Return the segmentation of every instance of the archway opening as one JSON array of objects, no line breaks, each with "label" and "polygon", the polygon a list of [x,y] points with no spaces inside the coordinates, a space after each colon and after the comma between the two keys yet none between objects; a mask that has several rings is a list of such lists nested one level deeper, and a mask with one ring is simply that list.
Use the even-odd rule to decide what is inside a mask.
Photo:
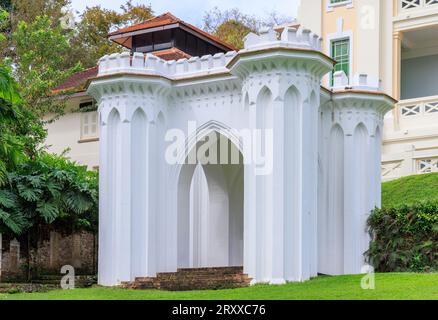
[{"label": "archway opening", "polygon": [[235,144],[222,134],[214,131],[203,138],[192,148],[185,162],[182,166],[179,178],[178,189],[178,268],[186,268],[243,266],[243,239],[244,185],[244,167],[242,154]]}]

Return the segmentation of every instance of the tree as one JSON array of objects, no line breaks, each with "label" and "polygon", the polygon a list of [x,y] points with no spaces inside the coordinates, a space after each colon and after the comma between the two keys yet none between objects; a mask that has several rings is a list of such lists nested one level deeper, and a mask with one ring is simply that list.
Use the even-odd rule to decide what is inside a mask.
[{"label": "tree", "polygon": [[52,27],[60,24],[60,20],[64,15],[64,9],[70,4],[70,0],[35,0],[31,1],[27,0],[7,0],[5,1],[0,1],[0,6],[2,11],[1,15],[7,14],[7,19],[1,19],[0,30],[5,41],[2,41],[0,48],[1,55],[3,58],[7,57],[13,59],[15,55],[14,46],[12,39],[12,35],[17,29],[20,22],[23,21],[29,24],[35,21],[36,17],[43,15],[47,15],[50,19]]},{"label": "tree", "polygon": [[13,34],[13,38],[15,45],[16,56],[14,60],[16,68],[16,75],[19,82],[23,99],[23,103],[26,108],[41,118],[50,114],[58,115],[63,113],[65,98],[57,97],[52,96],[52,90],[62,83],[70,76],[81,69],[80,64],[66,69],[63,68],[65,57],[69,55],[72,48],[69,42],[69,37],[59,24],[53,27],[49,16],[38,16],[31,24],[21,21],[17,27],[17,31]]},{"label": "tree", "polygon": [[147,20],[153,17],[153,12],[150,6],[140,5],[133,5],[131,0],[121,6],[122,12],[120,13],[116,11],[105,9],[100,6],[96,6],[86,9],[81,16],[74,35],[71,40],[71,46],[76,49],[69,58],[76,62],[79,61],[85,67],[91,67],[97,64],[98,59],[107,54],[121,52],[123,48],[111,41],[107,37],[110,32],[123,27]]},{"label": "tree", "polygon": [[243,40],[246,35],[251,32],[257,32],[260,27],[260,22],[254,17],[249,15],[243,14],[238,8],[222,11],[217,7],[216,7],[205,13],[203,21],[204,25],[203,29],[208,32],[239,49],[243,47]]},{"label": "tree", "polygon": [[44,139],[46,135],[39,119],[31,112],[21,107],[21,99],[17,84],[10,74],[12,72],[7,67],[0,65],[0,186],[3,186],[7,181],[7,174],[28,158],[32,156],[37,147]]},{"label": "tree", "polygon": [[239,49],[243,48],[245,36],[251,32],[257,33],[262,27],[270,27],[292,21],[292,18],[272,12],[264,19],[254,17],[254,16],[244,14],[237,8],[221,11],[217,6],[204,14],[204,25],[203,29]]},{"label": "tree", "polygon": [[219,25],[214,33],[214,35],[221,39],[227,43],[233,45],[235,48],[240,49],[244,47],[244,39],[247,34],[254,31],[249,27],[241,22],[234,20],[229,20]]},{"label": "tree", "polygon": [[59,25],[60,20],[65,14],[64,9],[71,4],[71,0],[31,0],[33,1],[25,0],[12,0],[11,2],[10,11],[12,27],[13,31],[15,31],[20,23],[23,21],[29,24],[36,20],[38,16],[45,16],[49,17],[52,26]]}]

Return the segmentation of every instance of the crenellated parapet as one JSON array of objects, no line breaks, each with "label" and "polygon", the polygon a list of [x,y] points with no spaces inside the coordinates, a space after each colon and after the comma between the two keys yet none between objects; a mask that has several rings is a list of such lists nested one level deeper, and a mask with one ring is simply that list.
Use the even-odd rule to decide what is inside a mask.
[{"label": "crenellated parapet", "polygon": [[214,55],[207,55],[200,57],[194,57],[168,61],[162,59],[152,54],[134,53],[132,57],[128,52],[111,54],[103,57],[99,60],[99,70],[98,77],[117,74],[131,74],[163,77],[172,80],[178,80],[186,77],[203,76],[212,74],[228,72],[227,65],[237,54],[234,50],[226,53],[218,53]]},{"label": "crenellated parapet", "polygon": [[362,74],[354,79],[352,86],[348,86],[348,81],[343,71],[335,73],[335,78],[332,96],[333,109],[331,111],[334,124],[339,124],[347,135],[352,135],[358,125],[363,124],[367,129],[370,135],[374,135],[377,129],[382,127],[385,114],[393,108],[395,100],[383,93],[376,85],[374,81],[369,81],[366,74]]},{"label": "crenellated parapet", "polygon": [[287,27],[280,33],[270,28],[263,28],[259,35],[252,33],[248,34],[245,39],[245,50],[258,50],[277,47],[299,49],[306,49],[316,51],[321,51],[322,38],[308,29]]},{"label": "crenellated parapet", "polygon": [[301,94],[303,101],[307,99],[312,92],[319,93],[320,82],[323,75],[332,70],[334,61],[330,58],[321,53],[321,38],[306,29],[285,28],[281,34],[272,29],[264,29],[258,34],[250,33],[245,39],[245,47],[228,65],[231,73],[242,79],[243,95],[248,95],[250,103],[254,103],[263,88],[268,88],[274,96],[274,100],[283,99],[286,93],[291,87],[295,87]]}]

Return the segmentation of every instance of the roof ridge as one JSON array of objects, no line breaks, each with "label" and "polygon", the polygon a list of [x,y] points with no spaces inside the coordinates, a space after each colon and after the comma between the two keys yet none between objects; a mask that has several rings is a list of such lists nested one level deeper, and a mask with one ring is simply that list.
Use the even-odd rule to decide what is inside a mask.
[{"label": "roof ridge", "polygon": [[143,25],[149,22],[160,19],[161,18],[167,16],[171,19],[176,20],[176,22],[185,22],[183,21],[170,13],[171,12],[167,12],[162,14],[143,21],[141,22],[136,23],[129,26],[122,27],[114,31],[109,33],[109,35],[111,35],[127,28],[130,28]]}]

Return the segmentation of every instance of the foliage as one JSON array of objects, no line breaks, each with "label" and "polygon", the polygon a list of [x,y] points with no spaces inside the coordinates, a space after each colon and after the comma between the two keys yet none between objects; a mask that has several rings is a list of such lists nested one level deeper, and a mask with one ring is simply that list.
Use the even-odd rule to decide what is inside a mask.
[{"label": "foliage", "polygon": [[[49,155],[39,149],[46,136],[41,118],[49,113],[56,113],[62,108],[63,100],[58,97],[50,96],[53,89],[81,67],[63,68],[64,58],[71,49],[68,32],[62,28],[56,15],[67,1],[58,1],[38,0],[34,2],[35,10],[18,10],[24,20],[18,23],[15,31],[9,15],[16,15],[15,9],[21,5],[25,6],[29,1],[12,1],[12,6],[9,10],[10,14],[4,10],[0,12],[0,25],[5,36],[2,40],[8,43],[9,30],[14,30],[13,35],[14,54],[9,60],[20,86],[11,75],[12,68],[0,64],[0,232],[15,236],[27,233],[43,226],[51,225],[59,228],[93,229],[96,225],[98,196],[97,173],[87,171],[85,167],[81,167],[59,156]],[[39,9],[50,11],[51,17],[35,15]]]},{"label": "foliage", "polygon": [[244,47],[244,39],[246,35],[254,31],[244,24],[236,20],[229,20],[219,25],[214,34],[214,35],[221,39],[225,42],[232,45],[236,48],[240,49]]},{"label": "foliage", "polygon": [[74,49],[69,56],[69,60],[78,61],[85,67],[93,67],[102,56],[113,53],[120,52],[124,49],[108,39],[108,33],[117,29],[152,18],[153,12],[150,6],[142,5],[133,5],[131,1],[127,1],[121,8],[121,12],[105,9],[100,6],[89,7],[83,12],[77,25],[74,35],[71,40],[71,44]]},{"label": "foliage", "polygon": [[61,26],[52,27],[50,18],[47,16],[38,16],[32,23],[28,24],[23,21],[19,23],[17,30],[13,36],[16,47],[16,58],[15,63],[17,68],[16,73],[19,82],[21,86],[21,91],[25,107],[31,110],[38,116],[42,117],[49,114],[61,114],[64,108],[65,100],[58,97],[51,96],[52,90],[58,86],[70,76],[81,69],[80,64],[68,69],[59,68],[63,65],[64,57],[68,55],[71,49],[68,38]]},{"label": "foliage", "polygon": [[417,202],[413,204],[404,204],[394,207],[388,207],[374,210],[368,221],[369,228],[372,239],[370,248],[367,255],[371,263],[378,271],[387,272],[403,272],[410,271],[417,272],[438,270],[438,200],[432,200],[428,201]]},{"label": "foliage", "polygon": [[31,112],[21,107],[20,103],[21,99],[18,92],[19,88],[10,74],[10,70],[6,67],[0,65],[0,187],[4,185],[7,181],[7,173],[15,169],[17,165],[27,160],[28,157],[32,157],[39,144],[45,139],[46,133],[41,124],[40,120]]},{"label": "foliage", "polygon": [[31,0],[33,1],[25,0],[12,0],[11,2],[10,11],[13,28],[14,30],[18,26],[20,22],[24,21],[25,23],[29,24],[36,20],[40,16],[44,15],[50,17],[52,24],[50,25],[55,26],[59,24],[59,20],[64,16],[65,12],[65,8],[70,5],[71,1],[69,0]]},{"label": "foliage", "polygon": [[16,31],[19,24],[22,20],[28,24],[32,23],[39,16],[46,15],[50,17],[52,27],[53,26],[59,25],[59,21],[64,15],[64,9],[70,4],[70,0],[35,0],[31,1],[27,0],[9,0],[5,1],[1,1],[0,5],[3,10],[2,15],[7,14],[7,19],[2,20],[0,32],[3,34],[0,36],[4,41],[0,42],[0,51],[3,58],[7,57],[14,60],[15,55],[14,44],[12,38],[12,34]]},{"label": "foliage", "polygon": [[96,172],[87,171],[86,167],[79,166],[61,156],[57,156],[42,152],[33,160],[20,164],[16,171],[8,173],[8,184],[0,190],[0,232],[18,235],[22,234],[33,228],[48,225],[55,225],[60,229],[64,228],[80,230],[84,229],[93,230],[97,227],[98,197],[98,184]]},{"label": "foliage", "polygon": [[395,180],[383,183],[382,186],[382,207],[393,207],[402,204],[410,204],[424,200],[438,200],[438,173],[429,173],[431,174],[416,175],[405,177]]},{"label": "foliage", "polygon": [[251,32],[256,32],[260,28],[261,22],[254,17],[249,15],[243,14],[238,8],[222,11],[217,7],[216,7],[205,13],[204,20],[203,18],[204,25],[203,29],[208,32],[216,36],[227,43],[239,49],[243,47],[243,40],[246,35]]},{"label": "foliage", "polygon": [[405,300],[428,299],[438,299],[437,292],[438,274],[411,274],[407,273],[399,274],[386,273],[382,274],[376,273],[375,278],[375,290],[363,290],[360,284],[364,275],[352,275],[328,277],[321,276],[302,283],[295,282],[284,285],[258,285],[245,288],[221,290],[175,292],[151,290],[129,290],[118,288],[93,287],[93,288],[69,290],[56,290],[43,293],[38,293],[7,295],[0,295],[0,299],[11,300],[132,300],[244,300],[250,301],[255,300]]},{"label": "foliage", "polygon": [[267,17],[263,19],[242,13],[239,9],[236,8],[222,11],[217,7],[216,7],[206,13],[203,20],[204,24],[204,30],[216,36],[227,43],[239,49],[243,48],[244,42],[244,37],[251,32],[257,33],[262,27],[270,27],[292,21],[292,18],[280,15],[275,12],[271,12]]}]

